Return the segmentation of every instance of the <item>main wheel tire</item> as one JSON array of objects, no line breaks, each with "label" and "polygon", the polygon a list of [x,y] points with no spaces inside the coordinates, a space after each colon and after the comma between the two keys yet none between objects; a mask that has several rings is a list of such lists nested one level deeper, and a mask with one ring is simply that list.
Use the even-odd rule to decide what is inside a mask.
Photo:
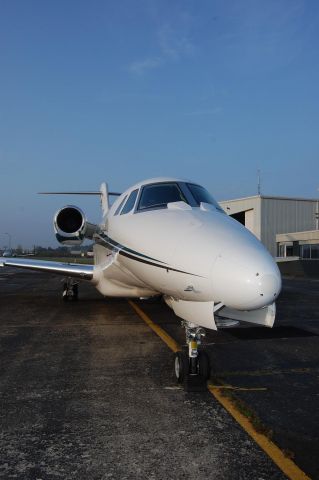
[{"label": "main wheel tire", "polygon": [[182,383],[189,372],[189,362],[188,357],[186,353],[182,351],[179,351],[175,353],[175,365],[174,363],[175,371],[175,375],[177,379],[178,383]]},{"label": "main wheel tire", "polygon": [[198,354],[198,373],[206,380],[208,380],[210,376],[210,365],[209,358],[206,352],[204,351],[199,351]]}]

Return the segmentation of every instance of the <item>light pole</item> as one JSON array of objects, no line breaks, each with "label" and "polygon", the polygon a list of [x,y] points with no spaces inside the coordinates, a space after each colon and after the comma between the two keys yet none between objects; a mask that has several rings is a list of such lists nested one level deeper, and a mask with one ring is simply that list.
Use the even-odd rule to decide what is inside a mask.
[{"label": "light pole", "polygon": [[12,238],[11,234],[10,234],[6,232],[5,232],[3,233],[2,234],[2,235],[6,235],[8,236],[9,246],[9,250],[11,250],[11,238]]}]

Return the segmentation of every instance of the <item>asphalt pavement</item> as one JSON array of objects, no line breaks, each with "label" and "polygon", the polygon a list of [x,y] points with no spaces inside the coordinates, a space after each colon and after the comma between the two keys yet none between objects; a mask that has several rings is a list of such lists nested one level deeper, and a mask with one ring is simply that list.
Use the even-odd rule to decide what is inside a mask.
[{"label": "asphalt pavement", "polygon": [[[125,299],[104,299],[89,284],[81,284],[79,302],[63,303],[60,297],[62,287],[60,279],[40,273],[0,269],[0,391],[1,397],[0,478],[29,480],[70,479],[239,479],[265,480],[286,478],[272,461],[209,393],[188,393],[175,383],[172,365],[172,354],[164,343],[137,315]],[[268,389],[260,391],[242,391],[238,394],[272,431],[272,437],[312,479],[319,478],[317,453],[319,449],[318,426],[319,383],[318,378],[319,354],[318,344],[319,322],[318,299],[318,281],[287,280],[278,308],[278,323],[275,329],[239,328],[209,334],[206,339],[206,347],[212,362],[212,381],[216,376],[233,385],[252,387],[262,386]],[[140,303],[141,307],[177,341],[183,342],[183,332],[175,315],[161,301]]]}]

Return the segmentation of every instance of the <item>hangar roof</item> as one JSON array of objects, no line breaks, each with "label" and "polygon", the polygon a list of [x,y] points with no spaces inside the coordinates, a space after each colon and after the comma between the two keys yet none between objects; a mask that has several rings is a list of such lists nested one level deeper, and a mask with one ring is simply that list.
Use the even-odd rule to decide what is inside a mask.
[{"label": "hangar roof", "polygon": [[281,200],[302,201],[319,202],[319,199],[313,198],[292,197],[278,196],[256,195],[253,196],[244,197],[233,199],[227,200],[223,200],[219,201],[219,203],[223,203],[236,202],[245,200],[256,199],[266,199]]}]

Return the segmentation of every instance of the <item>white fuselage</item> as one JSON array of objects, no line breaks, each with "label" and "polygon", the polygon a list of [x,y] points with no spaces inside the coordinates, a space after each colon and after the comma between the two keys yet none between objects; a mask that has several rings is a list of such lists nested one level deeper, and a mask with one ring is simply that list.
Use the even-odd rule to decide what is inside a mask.
[{"label": "white fuselage", "polygon": [[[189,324],[216,329],[215,314],[218,321],[225,319],[234,319],[271,327],[275,319],[275,301],[281,290],[281,277],[275,261],[255,236],[237,221],[227,216],[208,191],[198,184],[179,179],[157,178],[136,184],[120,196],[109,209],[107,184],[102,184],[99,192],[77,192],[83,194],[101,194],[103,225],[95,225],[88,222],[83,212],[77,206],[67,205],[58,211],[54,220],[55,233],[59,242],[70,245],[81,244],[84,238],[94,239],[94,266],[26,259],[0,258],[0,265],[44,271],[91,281],[103,295],[122,297],[147,297],[160,294],[177,315]],[[72,284],[65,292],[72,291]]]},{"label": "white fuselage", "polygon": [[221,303],[230,308],[248,311],[262,308],[274,303],[281,289],[281,277],[275,261],[255,236],[239,223],[211,205],[203,203],[198,207],[190,206],[183,202],[172,202],[165,208],[137,212],[133,210],[124,215],[113,215],[122,199],[139,186],[137,185],[125,192],[113,205],[108,215],[104,234],[98,236],[95,248],[95,268],[94,281],[99,291],[104,295],[134,297],[161,294],[180,300],[195,302],[208,302]]}]

